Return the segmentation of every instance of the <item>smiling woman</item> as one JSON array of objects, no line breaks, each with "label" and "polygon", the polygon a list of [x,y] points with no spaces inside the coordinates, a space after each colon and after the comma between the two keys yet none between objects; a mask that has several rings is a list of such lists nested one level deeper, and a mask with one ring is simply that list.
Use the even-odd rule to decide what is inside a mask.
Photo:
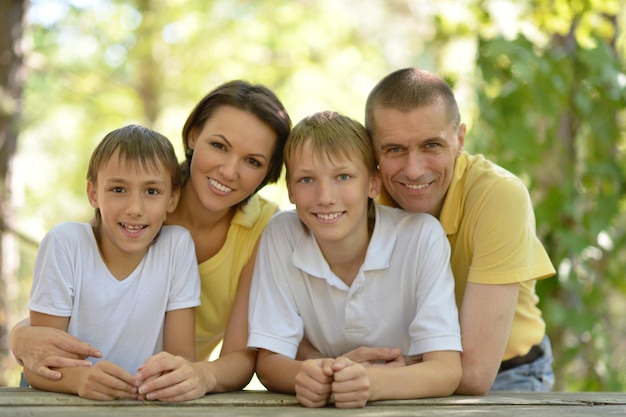
[{"label": "smiling woman", "polygon": [[[247,321],[249,285],[255,258],[257,240],[268,221],[277,210],[277,206],[256,194],[265,184],[277,181],[281,174],[283,145],[290,131],[291,121],[282,104],[271,90],[261,85],[253,85],[244,81],[233,81],[222,84],[202,98],[190,114],[183,128],[183,138],[186,160],[183,164],[184,181],[178,205],[165,221],[167,225],[182,226],[190,231],[194,244],[194,248],[187,248],[189,254],[196,257],[200,274],[202,304],[196,311],[196,339],[195,348],[199,362],[163,352],[145,363],[135,375],[135,387],[141,396],[151,400],[178,401],[201,397],[208,392],[218,392],[242,389],[253,376],[256,353],[246,349],[248,329]],[[98,345],[87,340],[91,347],[57,334],[51,335],[36,328],[18,326],[12,335],[12,346],[15,356],[21,359],[27,369],[44,377],[58,377],[53,368],[63,355],[64,366],[82,365],[81,361],[72,360],[77,352],[81,355],[93,356]],[[213,361],[206,360],[223,338],[223,343],[219,358]],[[49,357],[40,360],[32,346],[49,353]],[[61,353],[54,347],[59,344],[72,346]]]}]

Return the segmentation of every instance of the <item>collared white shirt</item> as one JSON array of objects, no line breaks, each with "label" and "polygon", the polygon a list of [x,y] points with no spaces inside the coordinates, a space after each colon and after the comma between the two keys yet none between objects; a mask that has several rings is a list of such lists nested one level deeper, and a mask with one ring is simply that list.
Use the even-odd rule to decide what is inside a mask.
[{"label": "collared white shirt", "polygon": [[439,222],[431,215],[410,213],[388,207],[376,206],[376,222],[364,263],[350,287],[332,272],[312,234],[306,234],[295,211],[287,211],[276,214],[265,229],[260,242],[250,296],[248,347],[261,348],[294,358],[301,340],[304,335],[325,357],[336,357],[360,346],[381,347],[400,347],[406,356],[441,350],[462,351],[457,309],[454,298],[454,283],[449,262],[450,250],[447,238]]}]

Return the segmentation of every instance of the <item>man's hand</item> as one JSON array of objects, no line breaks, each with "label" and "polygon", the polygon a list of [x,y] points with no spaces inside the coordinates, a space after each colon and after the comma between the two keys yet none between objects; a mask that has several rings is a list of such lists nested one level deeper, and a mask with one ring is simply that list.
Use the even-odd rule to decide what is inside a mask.
[{"label": "man's hand", "polygon": [[343,355],[343,357],[347,358],[356,363],[363,365],[364,367],[377,366],[390,366],[392,367],[405,366],[405,359],[402,355],[402,352],[400,348],[384,348],[360,347]]}]

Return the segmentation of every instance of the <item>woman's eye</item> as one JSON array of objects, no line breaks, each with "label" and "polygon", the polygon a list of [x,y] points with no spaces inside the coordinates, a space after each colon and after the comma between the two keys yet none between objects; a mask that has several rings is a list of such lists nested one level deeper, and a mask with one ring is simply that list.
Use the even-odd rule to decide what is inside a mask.
[{"label": "woman's eye", "polygon": [[299,182],[304,184],[308,184],[313,182],[312,178],[308,177],[307,177],[300,179]]},{"label": "woman's eye", "polygon": [[256,167],[260,167],[262,166],[261,162],[256,159],[252,158],[248,158],[248,163],[253,166]]},{"label": "woman's eye", "polygon": [[211,142],[210,146],[215,148],[218,149],[225,149],[225,145],[219,142]]}]

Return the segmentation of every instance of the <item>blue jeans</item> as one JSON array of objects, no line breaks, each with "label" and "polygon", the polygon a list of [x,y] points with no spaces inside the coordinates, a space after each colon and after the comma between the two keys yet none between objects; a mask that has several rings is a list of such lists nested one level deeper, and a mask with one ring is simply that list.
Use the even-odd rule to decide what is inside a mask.
[{"label": "blue jeans", "polygon": [[550,392],[553,386],[555,378],[552,367],[553,357],[550,340],[546,334],[543,339],[540,345],[544,353],[532,362],[504,371],[498,373],[490,391],[507,391]]}]

